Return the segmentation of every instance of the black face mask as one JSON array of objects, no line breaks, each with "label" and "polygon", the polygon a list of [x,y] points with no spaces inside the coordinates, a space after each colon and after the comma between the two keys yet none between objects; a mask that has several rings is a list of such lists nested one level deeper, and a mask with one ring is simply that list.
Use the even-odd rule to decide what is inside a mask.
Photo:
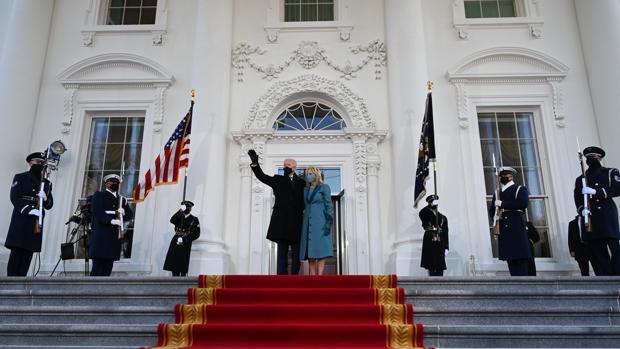
[{"label": "black face mask", "polygon": [[587,158],[586,160],[586,164],[587,164],[589,168],[598,168],[602,166],[599,160],[595,158]]},{"label": "black face mask", "polygon": [[109,187],[110,190],[116,192],[118,191],[119,187],[120,184],[118,183],[111,183]]},{"label": "black face mask", "polygon": [[287,176],[291,174],[292,172],[292,168],[288,167],[284,167],[284,175]]},{"label": "black face mask", "polygon": [[43,165],[41,164],[34,164],[32,165],[31,166],[29,172],[33,175],[38,179],[41,179],[42,177]]},{"label": "black face mask", "polygon": [[511,181],[509,177],[500,177],[500,183],[504,184],[504,185],[509,183]]},{"label": "black face mask", "polygon": [[182,212],[186,215],[190,214],[191,210],[191,208],[187,207],[189,208],[187,208]]}]

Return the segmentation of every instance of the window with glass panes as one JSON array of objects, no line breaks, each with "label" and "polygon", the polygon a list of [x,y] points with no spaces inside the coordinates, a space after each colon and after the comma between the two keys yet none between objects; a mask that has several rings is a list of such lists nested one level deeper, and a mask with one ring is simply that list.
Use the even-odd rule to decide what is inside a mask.
[{"label": "window with glass panes", "polygon": [[327,130],[341,130],[346,126],[344,121],[340,115],[330,106],[314,101],[306,101],[308,102],[297,103],[290,106],[283,111],[276,119],[272,127],[275,131],[308,131],[312,130],[316,131]]},{"label": "window with glass panes", "polygon": [[284,21],[289,22],[325,21],[334,21],[334,0],[284,0]]},{"label": "window with glass panes", "polygon": [[144,25],[155,24],[157,3],[157,0],[108,0],[108,5],[106,14],[106,25]]},{"label": "window with glass panes", "polygon": [[465,12],[465,18],[489,18],[512,17],[517,17],[515,0],[464,0]]},{"label": "window with glass panes", "polygon": [[[83,173],[83,182],[81,195],[84,199],[97,191],[106,190],[102,179],[109,174],[121,174],[124,165],[123,180],[119,189],[120,194],[130,199],[132,191],[139,181],[139,174],[144,125],[144,117],[92,117],[88,143],[86,164]],[[121,258],[130,258],[133,235],[133,222],[130,222],[126,230],[125,238],[122,244]],[[135,204],[130,201],[130,205],[135,214]]]},{"label": "window with glass panes", "polygon": [[[487,208],[491,204],[491,200],[495,190],[496,179],[493,164],[493,155],[498,166],[511,166],[518,172],[515,178],[515,184],[527,187],[529,194],[529,205],[527,211],[527,219],[532,222],[540,234],[540,242],[534,245],[536,257],[551,257],[549,238],[549,222],[547,212],[547,205],[548,197],[545,193],[543,177],[535,127],[535,118],[533,112],[478,112],[478,120],[487,202]],[[490,232],[494,257],[498,257],[497,248],[497,241]]]}]

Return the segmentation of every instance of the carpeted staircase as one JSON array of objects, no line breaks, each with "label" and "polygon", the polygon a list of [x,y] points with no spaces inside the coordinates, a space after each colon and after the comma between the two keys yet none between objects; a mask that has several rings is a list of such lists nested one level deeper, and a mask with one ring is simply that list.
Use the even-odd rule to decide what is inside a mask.
[{"label": "carpeted staircase", "polygon": [[423,347],[423,326],[412,324],[412,305],[404,305],[404,290],[396,287],[396,276],[264,276],[230,275],[226,276],[200,276],[198,288],[188,290],[188,305],[176,305],[176,324],[161,324],[158,329],[159,340],[157,346],[151,349],[176,348],[210,348],[227,349],[256,348],[265,349],[288,348],[312,349],[316,348],[333,349],[357,348],[364,349],[410,349]]},{"label": "carpeted staircase", "polygon": [[[454,278],[400,278],[397,286],[404,289],[405,303],[413,304],[413,322],[424,324],[424,345],[443,348],[620,348],[620,278],[606,277],[546,277],[530,278],[488,277]],[[175,305],[188,302],[188,288],[196,287],[198,278],[165,278],[137,277],[89,278],[0,278],[0,348],[134,348],[158,345],[157,324],[175,322]],[[292,309],[280,309],[283,317]],[[255,316],[261,315],[259,306],[255,311]]]}]

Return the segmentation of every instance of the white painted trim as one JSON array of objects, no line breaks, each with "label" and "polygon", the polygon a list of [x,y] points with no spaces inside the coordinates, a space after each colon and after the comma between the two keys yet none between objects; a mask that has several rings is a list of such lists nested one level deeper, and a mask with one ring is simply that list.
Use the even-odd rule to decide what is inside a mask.
[{"label": "white painted trim", "polygon": [[88,9],[85,14],[85,24],[81,30],[82,38],[82,45],[90,47],[94,46],[94,41],[96,36],[111,35],[140,35],[151,36],[152,45],[163,46],[165,34],[167,33],[167,17],[168,13],[167,0],[159,0],[157,4],[156,13],[156,22],[152,25],[105,25],[104,11],[107,9],[109,0],[90,0]]},{"label": "white painted trim", "polygon": [[508,28],[527,28],[532,38],[541,39],[543,34],[542,29],[545,20],[541,17],[541,12],[539,0],[516,0],[517,10],[517,17],[487,18],[466,18],[465,13],[464,0],[452,0],[453,14],[453,25],[457,33],[459,39],[464,40],[469,39],[471,30],[486,30],[484,29],[494,30]]}]

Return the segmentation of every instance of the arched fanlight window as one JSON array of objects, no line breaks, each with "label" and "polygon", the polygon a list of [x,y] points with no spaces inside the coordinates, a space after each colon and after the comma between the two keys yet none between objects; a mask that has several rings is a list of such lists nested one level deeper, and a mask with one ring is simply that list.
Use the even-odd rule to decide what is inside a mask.
[{"label": "arched fanlight window", "polygon": [[277,118],[272,128],[277,131],[289,131],[332,130],[342,130],[346,125],[341,116],[332,108],[324,104],[317,102],[300,102],[292,105],[286,108]]}]

